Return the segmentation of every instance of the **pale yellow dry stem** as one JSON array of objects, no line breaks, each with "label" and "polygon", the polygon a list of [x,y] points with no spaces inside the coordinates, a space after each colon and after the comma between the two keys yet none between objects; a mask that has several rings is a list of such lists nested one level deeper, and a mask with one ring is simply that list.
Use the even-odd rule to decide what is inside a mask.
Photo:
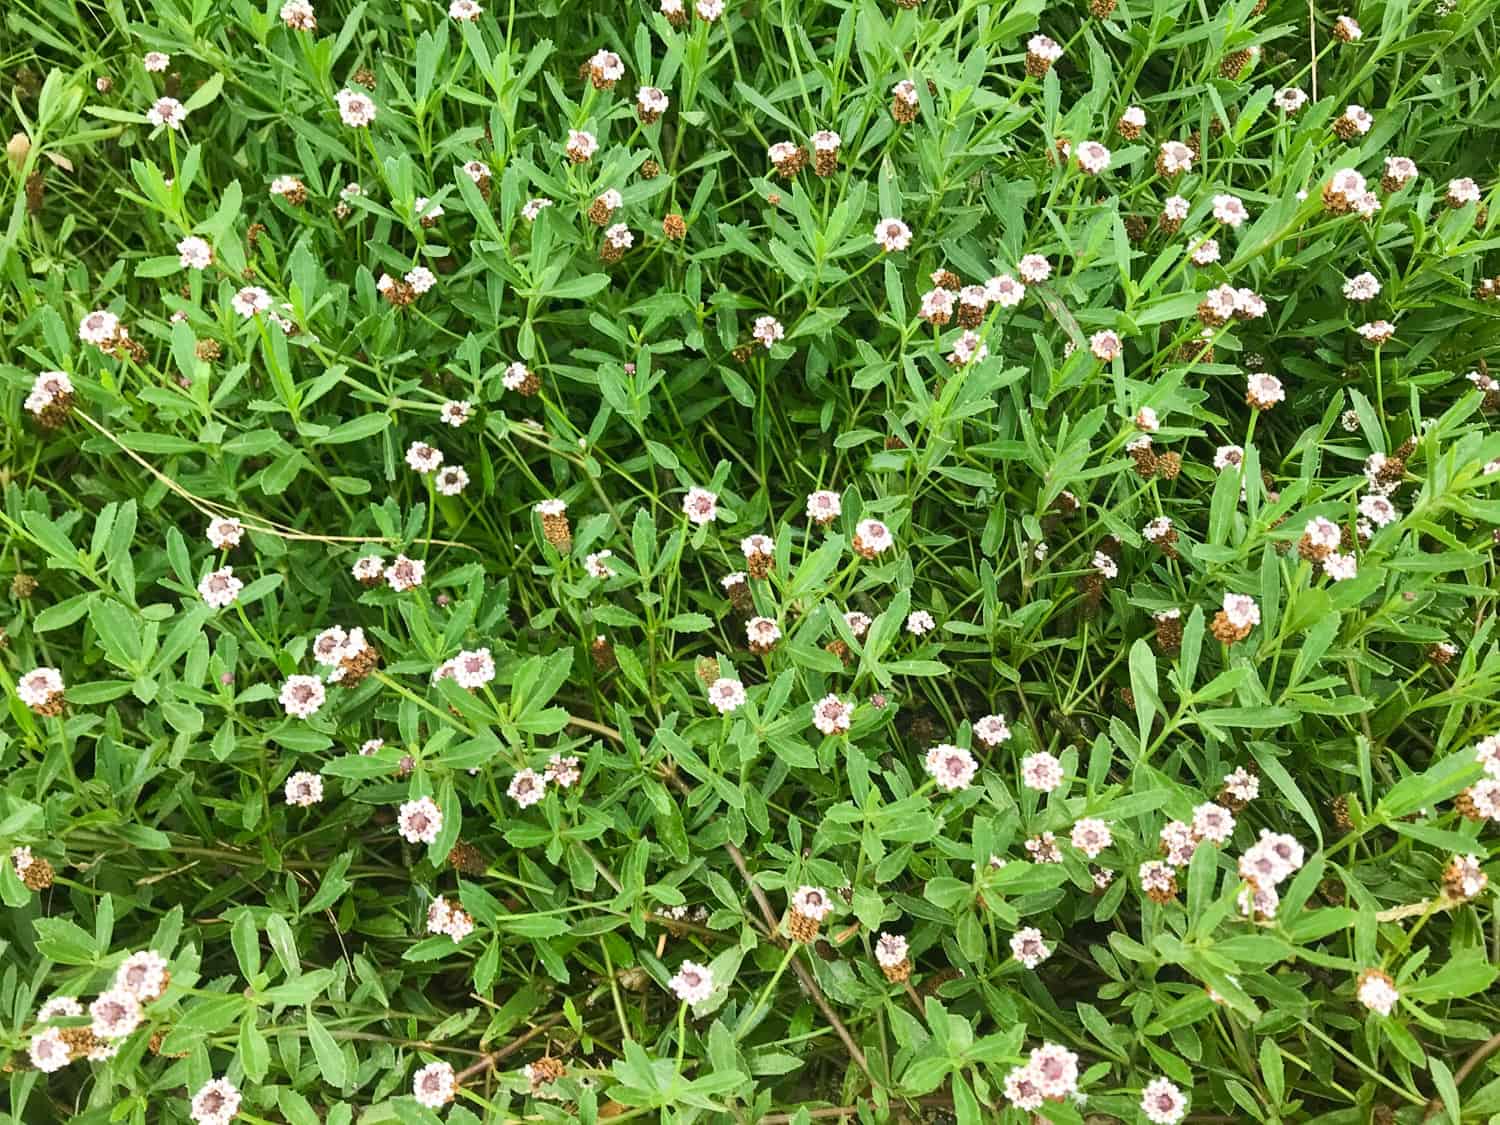
[{"label": "pale yellow dry stem", "polygon": [[[394,544],[401,541],[393,538],[378,536],[330,536],[301,532],[261,516],[202,498],[190,492],[123,443],[111,431],[85,412],[75,411],[73,416],[85,422],[109,440],[128,457],[201,513],[211,518],[236,517],[251,531],[289,540],[335,543],[371,543]],[[437,539],[416,539],[411,541],[416,544],[462,548],[468,550],[477,550],[466,543]]]}]

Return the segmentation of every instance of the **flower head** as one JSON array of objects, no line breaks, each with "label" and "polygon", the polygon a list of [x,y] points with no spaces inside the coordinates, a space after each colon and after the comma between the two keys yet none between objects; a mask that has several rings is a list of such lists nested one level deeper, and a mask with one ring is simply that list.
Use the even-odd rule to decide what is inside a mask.
[{"label": "flower head", "polygon": [[704,525],[716,520],[718,499],[717,494],[697,486],[688,489],[683,501],[683,510],[690,522],[699,525]]},{"label": "flower head", "polygon": [[545,795],[546,777],[529,768],[525,768],[517,772],[513,777],[507,791],[507,795],[517,802],[518,806],[524,809],[532,806],[541,801]]},{"label": "flower head", "polygon": [[156,100],[146,114],[148,121],[155,126],[164,126],[174,131],[180,129],[187,114],[187,109],[178,99],[170,97],[161,97]]},{"label": "flower head", "polygon": [[452,1066],[445,1061],[435,1061],[420,1068],[414,1076],[412,1089],[415,1100],[424,1107],[435,1110],[440,1109],[454,1099],[457,1086],[456,1075]]},{"label": "flower head", "polygon": [[973,726],[974,736],[986,746],[992,748],[1009,740],[1012,736],[1005,717],[999,714],[989,714],[980,718]]},{"label": "flower head", "polygon": [[429,844],[436,840],[443,827],[443,814],[432,798],[424,795],[414,800],[404,802],[399,808],[397,818],[398,833],[408,842]]},{"label": "flower head", "polygon": [[345,88],[336,93],[335,98],[341,119],[345,125],[352,127],[368,127],[374,120],[377,114],[377,108],[373,100],[365,93]]},{"label": "flower head", "polygon": [[1381,1016],[1389,1016],[1399,999],[1399,993],[1391,976],[1378,969],[1367,969],[1359,974],[1356,987],[1356,995],[1362,1005]]},{"label": "flower head", "polygon": [[135,993],[119,988],[112,988],[99,996],[89,1007],[89,1014],[92,1021],[90,1029],[97,1038],[109,1040],[123,1038],[135,1030],[143,1018],[140,1003]]},{"label": "flower head", "polygon": [[1064,775],[1061,763],[1054,755],[1045,751],[1039,751],[1022,757],[1021,766],[1021,777],[1024,785],[1028,788],[1039,792],[1050,793],[1059,787],[1064,779]]},{"label": "flower head", "polygon": [[302,675],[292,675],[286,680],[281,690],[279,698],[281,704],[289,715],[299,718],[309,718],[319,710],[325,701],[327,695],[323,684],[316,676]]},{"label": "flower head", "polygon": [[1027,927],[1016,932],[1011,938],[1010,945],[1014,958],[1029,969],[1035,969],[1052,954],[1052,950],[1047,945],[1040,930],[1034,927]]},{"label": "flower head", "polygon": [[884,252],[897,252],[905,250],[911,244],[912,234],[910,229],[900,218],[885,218],[876,224],[874,231],[874,239]]},{"label": "flower head", "polygon": [[1150,1082],[1142,1091],[1141,1108],[1148,1120],[1158,1125],[1174,1125],[1184,1117],[1186,1110],[1186,1098],[1177,1086],[1164,1077],[1158,1077]]},{"label": "flower head", "polygon": [[216,1078],[207,1082],[194,1094],[190,1104],[190,1115],[196,1125],[225,1125],[235,1117],[241,1104],[242,1097],[238,1089],[226,1078]]},{"label": "flower head", "polygon": [[324,782],[320,774],[308,771],[298,771],[288,777],[285,786],[285,800],[289,805],[306,808],[321,802],[324,797]]},{"label": "flower head", "polygon": [[827,736],[846,732],[850,729],[853,710],[853,705],[847,703],[834,694],[829,694],[812,705],[812,720],[814,727]]},{"label": "flower head", "polygon": [[681,963],[678,973],[669,980],[669,987],[682,1003],[695,1004],[703,1002],[712,994],[714,986],[712,972],[708,967],[686,960]]},{"label": "flower head", "polygon": [[977,773],[978,764],[969,751],[950,744],[940,744],[928,750],[924,760],[925,769],[941,788],[951,792],[967,788]]},{"label": "flower head", "polygon": [[215,609],[225,608],[234,603],[243,587],[243,582],[233,576],[233,568],[228,566],[210,572],[199,582],[198,591],[206,604]]}]

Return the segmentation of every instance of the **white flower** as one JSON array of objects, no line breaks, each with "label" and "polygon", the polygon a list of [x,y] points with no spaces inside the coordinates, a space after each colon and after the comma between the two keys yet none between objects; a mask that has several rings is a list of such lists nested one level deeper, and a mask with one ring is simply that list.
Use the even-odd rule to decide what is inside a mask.
[{"label": "white flower", "polygon": [[541,801],[545,795],[546,777],[527,767],[515,773],[506,793],[523,809],[534,805]]},{"label": "white flower", "polygon": [[910,244],[912,237],[910,228],[900,218],[885,218],[876,224],[874,231],[874,239],[884,252],[896,252],[905,250]]},{"label": "white flower", "polygon": [[177,99],[170,97],[161,97],[155,101],[146,114],[148,121],[153,125],[166,127],[174,131],[179,130],[187,114],[185,106]]},{"label": "white flower", "polygon": [[1357,561],[1353,555],[1334,553],[1329,554],[1322,562],[1325,575],[1335,581],[1340,581],[1352,579],[1357,575]]},{"label": "white flower", "polygon": [[756,319],[752,331],[752,337],[768,350],[785,337],[785,329],[777,319],[771,316],[761,316]]},{"label": "white flower", "polygon": [[1039,751],[1023,757],[1021,763],[1021,776],[1023,783],[1027,788],[1049,794],[1060,786],[1064,778],[1062,766],[1059,760],[1049,752]]},{"label": "white flower", "polygon": [[986,746],[993,747],[1000,745],[1011,738],[1011,733],[1004,716],[997,714],[988,714],[979,719],[973,726],[974,735]]},{"label": "white flower", "polygon": [[1105,146],[1096,141],[1086,141],[1077,146],[1076,156],[1080,167],[1087,173],[1099,175],[1109,167],[1111,159],[1111,153]]},{"label": "white flower", "polygon": [[67,1065],[71,1059],[70,1051],[58,1028],[47,1028],[34,1035],[28,1049],[28,1056],[33,1066],[44,1073],[52,1073]]},{"label": "white flower", "polygon": [[1020,259],[1017,265],[1017,270],[1024,282],[1030,284],[1037,284],[1047,281],[1051,274],[1051,264],[1042,254],[1026,254]]},{"label": "white flower", "polygon": [[55,1019],[68,1018],[75,1018],[83,1015],[84,1009],[76,997],[65,995],[55,995],[43,1004],[38,1010],[35,1021],[42,1024]]},{"label": "white flower", "polygon": [[948,791],[955,791],[967,788],[977,772],[978,765],[970,752],[950,744],[940,744],[928,750],[924,760],[925,769],[941,788]]},{"label": "white flower", "polygon": [[1233,228],[1237,228],[1249,218],[1248,212],[1243,203],[1237,197],[1226,194],[1215,194],[1212,199],[1213,215],[1216,221]]},{"label": "white flower", "polygon": [[882,931],[877,941],[874,952],[877,963],[883,967],[894,968],[906,961],[909,953],[909,945],[905,937]]},{"label": "white flower", "polygon": [[1342,119],[1350,124],[1360,136],[1368,133],[1373,125],[1373,116],[1363,107],[1356,104],[1351,104],[1346,107]]},{"label": "white flower", "polygon": [[649,86],[639,88],[637,96],[638,107],[642,113],[659,115],[665,113],[669,106],[670,100],[667,94],[657,87]]},{"label": "white flower", "polygon": [[1272,99],[1279,109],[1288,114],[1293,114],[1299,111],[1308,101],[1308,95],[1299,89],[1291,87],[1280,89]]},{"label": "white flower", "polygon": [[1490,735],[1480,740],[1475,747],[1476,758],[1483,768],[1486,775],[1496,778],[1500,778],[1500,735]]},{"label": "white flower", "polygon": [[1340,169],[1335,172],[1329,182],[1329,191],[1334,194],[1343,196],[1351,202],[1366,193],[1366,182],[1364,176],[1352,169]]},{"label": "white flower", "polygon": [[1036,34],[1027,41],[1027,53],[1050,62],[1055,62],[1062,57],[1063,47],[1046,35]]},{"label": "white flower", "polygon": [[1355,20],[1345,15],[1340,15],[1335,22],[1335,32],[1341,38],[1351,42],[1356,41],[1362,38],[1362,30]]},{"label": "white flower", "polygon": [[1141,534],[1148,541],[1156,543],[1165,539],[1172,530],[1172,522],[1170,517],[1161,516],[1154,519],[1143,526]]},{"label": "white flower", "polygon": [[712,23],[718,20],[722,15],[725,9],[724,0],[696,0],[695,9],[698,16],[706,22]]},{"label": "white flower", "polygon": [[453,465],[444,467],[438,471],[434,478],[435,489],[439,494],[447,496],[455,496],[461,493],[469,482],[469,477],[463,466]]},{"label": "white flower", "polygon": [[106,310],[94,310],[81,319],[78,331],[79,337],[83,342],[102,347],[112,345],[118,338],[120,331],[120,322],[116,315]]},{"label": "white flower", "polygon": [[292,774],[287,778],[284,795],[287,803],[293,806],[307,808],[324,800],[324,781],[318,773],[307,771],[299,771]]},{"label": "white flower", "polygon": [[1040,930],[1034,927],[1027,927],[1016,932],[1011,938],[1010,945],[1014,958],[1029,969],[1035,969],[1051,955],[1052,951],[1046,944]]},{"label": "white flower", "polygon": [[410,444],[405,455],[405,460],[409,467],[420,474],[426,474],[434,471],[444,462],[444,454],[438,449],[424,442],[415,441]]},{"label": "white flower", "polygon": [[591,577],[601,581],[614,577],[616,572],[609,566],[608,560],[613,557],[612,550],[604,549],[598,552],[590,553],[585,560],[585,568]]},{"label": "white flower", "polygon": [[1192,149],[1184,143],[1176,141],[1168,141],[1161,144],[1159,151],[1158,166],[1166,175],[1177,175],[1191,171],[1194,160]]},{"label": "white flower", "polygon": [[212,263],[212,249],[207,241],[198,236],[187,236],[178,242],[176,248],[179,254],[180,267],[200,270],[207,268]]},{"label": "white flower", "polygon": [[482,6],[473,0],[452,0],[448,9],[448,13],[451,19],[460,22],[471,22],[476,21],[482,13]]},{"label": "white flower", "polygon": [[286,0],[279,10],[279,17],[287,28],[294,30],[311,31],[316,30],[316,14],[309,0]]},{"label": "white flower", "polygon": [[1279,379],[1267,373],[1252,373],[1247,378],[1247,397],[1252,405],[1260,409],[1266,409],[1286,399],[1283,385]]},{"label": "white flower", "polygon": [[1205,266],[1218,262],[1220,258],[1220,251],[1218,241],[1209,237],[1196,245],[1191,252],[1190,257],[1194,265]]},{"label": "white flower", "polygon": [[791,903],[794,910],[808,918],[821,923],[833,910],[833,903],[828,893],[821,888],[807,885],[799,887],[792,897]]},{"label": "white flower", "polygon": [[235,312],[245,318],[249,318],[270,308],[272,303],[270,295],[264,288],[257,286],[246,286],[238,290],[230,301]]},{"label": "white flower", "polygon": [[683,509],[690,522],[699,525],[703,525],[712,522],[716,519],[718,498],[717,494],[697,486],[689,489],[684,498]]},{"label": "white flower", "polygon": [[440,1109],[454,1099],[456,1088],[456,1076],[452,1066],[445,1061],[435,1061],[424,1066],[417,1071],[413,1080],[413,1096],[418,1103],[429,1109]]},{"label": "white flower", "polygon": [[289,715],[299,718],[309,718],[319,710],[325,701],[326,693],[323,683],[316,676],[302,675],[292,675],[285,682],[279,696],[280,703]]},{"label": "white flower", "polygon": [[878,555],[894,546],[894,539],[887,525],[876,519],[864,519],[859,522],[855,531],[855,539],[865,551]]},{"label": "white flower", "polygon": [[1070,833],[1070,842],[1090,859],[1094,859],[1112,844],[1112,831],[1105,821],[1095,818],[1082,818],[1074,824]]},{"label": "white flower", "polygon": [[1045,1097],[1060,1100],[1071,1097],[1077,1093],[1078,1072],[1078,1056],[1072,1051],[1054,1043],[1045,1043],[1031,1052],[1028,1067],[1034,1074]]},{"label": "white flower", "polygon": [[461,651],[453,660],[453,677],[458,684],[468,690],[477,690],[493,681],[496,674],[496,667],[491,651],[487,646],[478,649]]},{"label": "white flower", "polygon": [[1254,599],[1248,595],[1227,593],[1223,597],[1222,609],[1230,623],[1238,628],[1259,626],[1261,620],[1260,611]]},{"label": "white flower", "polygon": [[829,490],[818,490],[808,495],[806,505],[806,515],[810,521],[820,524],[827,524],[841,515],[841,499],[839,493]]},{"label": "white flower", "polygon": [[951,316],[956,298],[952,291],[942,288],[934,288],[923,295],[920,308],[920,315],[925,319],[931,320]]},{"label": "white flower", "polygon": [[[1011,308],[1017,306],[1025,298],[1025,285],[1008,274],[1003,274],[990,278],[986,283],[984,289],[986,299],[1001,308]],[[1044,266],[1046,259],[1041,259]],[[1023,265],[1027,259],[1022,259]]]},{"label": "white flower", "polygon": [[116,988],[101,994],[89,1007],[91,1021],[90,1029],[98,1038],[110,1040],[122,1038],[134,1031],[141,1021],[142,1013],[139,1000],[132,992]]},{"label": "white flower", "polygon": [[205,602],[214,609],[223,609],[234,603],[243,587],[243,582],[233,576],[233,568],[227,566],[208,573],[198,585],[198,591]]},{"label": "white flower", "polygon": [[1147,1119],[1157,1125],[1174,1125],[1184,1117],[1186,1110],[1186,1098],[1177,1086],[1164,1077],[1157,1077],[1142,1090],[1141,1108]]},{"label": "white flower", "polygon": [[680,1001],[690,1004],[697,1004],[707,999],[713,993],[714,983],[712,973],[708,967],[686,960],[681,963],[678,973],[671,978],[668,983],[670,988]]},{"label": "white flower", "polygon": [[1103,362],[1109,362],[1122,354],[1122,344],[1118,334],[1110,330],[1104,330],[1091,335],[1089,342],[1091,352],[1095,358]]},{"label": "white flower", "polygon": [[145,70],[152,73],[164,72],[170,64],[170,56],[164,52],[156,51],[150,51],[143,56],[142,60]]},{"label": "white flower", "polygon": [[1379,969],[1367,969],[1359,975],[1357,987],[1357,997],[1364,1006],[1382,1016],[1389,1016],[1399,999],[1399,993],[1390,977]]},{"label": "white flower", "polygon": [[1242,803],[1247,803],[1255,799],[1259,792],[1259,778],[1242,767],[1238,767],[1224,778],[1223,787],[1229,794]]},{"label": "white flower", "polygon": [[1381,292],[1381,285],[1377,278],[1368,271],[1346,279],[1343,288],[1343,294],[1345,298],[1354,301],[1367,301],[1372,299]]},{"label": "white flower", "polygon": [[421,585],[425,576],[425,560],[407,558],[404,554],[396,557],[382,574],[390,588],[398,592],[406,592]]},{"label": "white flower", "polygon": [[1236,445],[1225,445],[1217,448],[1213,462],[1214,469],[1222,472],[1225,468],[1232,467],[1238,468],[1243,464],[1244,452],[1243,447]]},{"label": "white flower", "polygon": [[766,649],[774,645],[780,638],[782,634],[781,629],[773,619],[762,616],[756,616],[749,619],[746,625],[747,639],[749,644],[762,650]]},{"label": "white flower", "polygon": [[436,285],[437,279],[435,274],[425,266],[417,266],[406,273],[403,278],[416,294],[421,295],[429,291]]},{"label": "white flower", "polygon": [[1384,166],[1384,179],[1389,180],[1397,191],[1419,175],[1417,165],[1410,158],[1402,156],[1385,157]]},{"label": "white flower", "polygon": [[931,614],[925,610],[915,610],[908,615],[905,626],[908,632],[919,637],[935,629],[935,622]]},{"label": "white flower", "polygon": [[340,116],[345,125],[352,127],[368,127],[377,116],[377,108],[373,100],[366,94],[344,87],[335,96]]},{"label": "white flower", "polygon": [[746,695],[742,682],[721,676],[708,689],[709,700],[721,714],[730,714],[746,702]]},{"label": "white flower", "polygon": [[190,1115],[196,1125],[226,1125],[235,1117],[241,1104],[242,1096],[236,1087],[226,1078],[217,1078],[206,1082],[194,1095],[190,1104]]},{"label": "white flower", "polygon": [[1226,808],[1216,803],[1208,802],[1196,806],[1193,811],[1192,830],[1197,837],[1222,845],[1228,841],[1233,832],[1235,822],[1233,814]]},{"label": "white flower", "polygon": [[1179,195],[1172,195],[1163,204],[1163,215],[1166,219],[1178,222],[1185,220],[1191,208],[1190,202],[1185,198]]},{"label": "white flower", "polygon": [[1092,569],[1108,581],[1118,577],[1118,565],[1111,556],[1102,551],[1096,551],[1091,562]]},{"label": "white flower", "polygon": [[837,695],[829,694],[812,705],[812,720],[814,727],[827,736],[845,732],[850,729],[853,706],[840,699]]},{"label": "white flower", "polygon": [[553,202],[550,198],[540,197],[529,199],[522,209],[522,216],[528,221],[534,222],[544,208],[553,206]]},{"label": "white flower", "polygon": [[431,843],[436,840],[443,827],[443,812],[429,796],[422,796],[417,799],[405,802],[399,807],[397,821],[398,833],[410,843]]}]

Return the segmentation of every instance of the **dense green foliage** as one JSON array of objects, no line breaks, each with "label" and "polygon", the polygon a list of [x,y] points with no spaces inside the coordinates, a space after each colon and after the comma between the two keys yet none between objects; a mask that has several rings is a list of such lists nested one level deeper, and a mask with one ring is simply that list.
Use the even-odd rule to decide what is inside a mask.
[{"label": "dense green foliage", "polygon": [[283,1123],[840,1120],[986,1122],[1500,1120],[1493,819],[1500,818],[1500,647],[1495,632],[1500,388],[1485,365],[1496,339],[1494,2],[1387,0],[1344,13],[1275,0],[1038,2],[794,0],[689,6],[392,2],[32,0],[6,7],[0,49],[10,79],[0,316],[4,728],[0,728],[0,1054],[9,1056],[0,1122]]}]

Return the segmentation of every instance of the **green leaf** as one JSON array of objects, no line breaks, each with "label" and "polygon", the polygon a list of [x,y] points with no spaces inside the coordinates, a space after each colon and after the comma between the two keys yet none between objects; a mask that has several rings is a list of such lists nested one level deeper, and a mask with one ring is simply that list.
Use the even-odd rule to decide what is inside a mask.
[{"label": "green leaf", "polygon": [[309,1007],[307,1011],[306,1024],[308,1037],[320,1070],[321,1078],[331,1086],[342,1088],[347,1080],[346,1058],[331,1034],[317,1019]]}]

